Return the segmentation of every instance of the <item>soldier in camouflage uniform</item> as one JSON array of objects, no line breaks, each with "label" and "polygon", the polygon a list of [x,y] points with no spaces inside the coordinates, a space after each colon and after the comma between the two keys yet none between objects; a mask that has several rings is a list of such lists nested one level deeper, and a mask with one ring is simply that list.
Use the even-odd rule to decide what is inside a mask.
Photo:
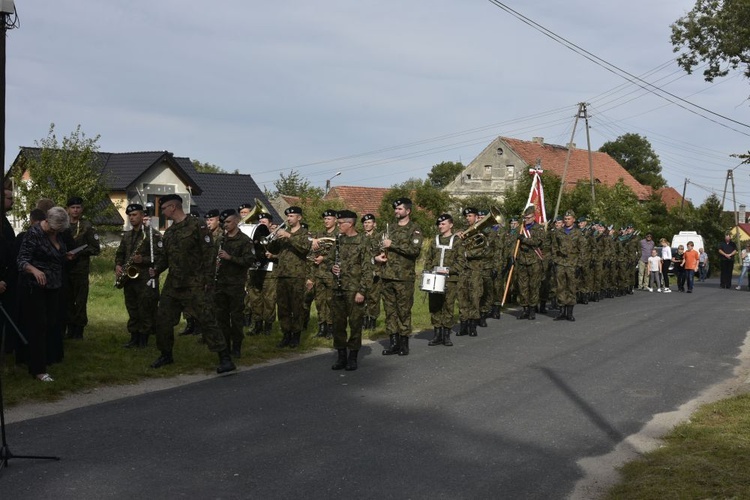
[{"label": "soldier in camouflage uniform", "polygon": [[580,259],[584,243],[582,234],[575,224],[575,213],[569,209],[565,214],[563,219],[564,225],[561,231],[556,231],[552,243],[553,256],[556,268],[557,284],[557,300],[562,312],[554,320],[564,320],[575,321],[573,314],[573,308],[576,303],[576,287],[581,264]]},{"label": "soldier in camouflage uniform", "polygon": [[[357,214],[348,210],[342,210],[337,213],[338,234],[336,243],[325,262],[334,278],[332,306],[333,324],[333,339],[334,347],[337,351],[337,360],[332,366],[333,370],[355,371],[358,367],[358,355],[362,341],[362,328],[366,299],[371,290],[373,270],[373,258],[376,248],[371,240],[356,231]],[[347,338],[347,322],[349,327],[349,334]]]},{"label": "soldier in camouflage uniform", "polygon": [[[376,266],[373,270],[373,279],[369,294],[366,298],[365,309],[365,316],[363,322],[363,330],[375,330],[377,319],[380,313],[380,306],[382,285],[379,273],[381,269]],[[382,237],[382,233],[377,232],[376,220],[373,214],[369,213],[362,216],[362,221],[364,232],[364,236],[371,239],[376,247],[380,245],[380,241]]]},{"label": "soldier in camouflage uniform", "polygon": [[83,201],[81,197],[71,197],[67,202],[67,209],[71,226],[61,234],[69,252],[86,244],[85,248],[72,255],[72,260],[67,263],[67,338],[82,339],[84,329],[88,322],[87,311],[87,303],[89,291],[90,257],[100,254],[100,246],[99,237],[90,221],[82,219]]},{"label": "soldier in camouflage uniform", "polygon": [[267,246],[267,258],[278,258],[277,297],[278,318],[283,336],[277,347],[281,348],[286,347],[294,348],[299,346],[302,331],[304,327],[304,306],[305,284],[307,273],[307,257],[311,248],[311,242],[308,237],[308,231],[301,226],[302,210],[299,206],[291,206],[285,210],[287,228],[276,231],[276,236]]},{"label": "soldier in camouflage uniform", "polygon": [[[277,263],[276,259],[266,259],[264,250],[262,255],[256,245],[256,257],[259,261],[260,266],[251,266],[248,271],[246,307],[246,314],[249,307],[250,314],[254,319],[254,325],[248,335],[270,335],[276,314],[276,271]],[[258,223],[266,225],[270,230],[272,223],[272,216],[267,213],[260,213]]]},{"label": "soldier in camouflage uniform", "polygon": [[504,271],[508,257],[507,240],[507,234],[503,225],[494,225],[493,230],[494,235],[490,239],[493,248],[493,267],[491,271],[493,303],[490,312],[490,316],[495,319],[500,319],[501,315],[501,307],[505,284],[504,277]]},{"label": "soldier in camouflage uniform", "polygon": [[[460,274],[459,283],[459,307],[460,327],[457,336],[477,336],[477,327],[480,322],[480,307],[484,289],[484,281],[483,277],[485,260],[490,258],[492,250],[489,245],[478,245],[465,241],[462,246],[465,260],[465,267]],[[478,221],[478,209],[471,207],[466,207],[462,212],[469,229]],[[457,234],[463,240],[466,236],[466,230]]]},{"label": "soldier in camouflage uniform", "polygon": [[584,304],[588,304],[589,296],[593,290],[593,255],[594,247],[593,236],[588,225],[590,220],[588,216],[582,216],[577,219],[577,225],[583,237],[582,252],[579,258],[581,263],[581,269],[578,277],[577,290],[577,303]]},{"label": "soldier in camouflage uniform", "polygon": [[603,297],[604,263],[606,252],[606,245],[605,228],[601,222],[595,222],[593,225],[593,244],[592,261],[593,265],[592,274],[592,287],[593,291],[590,300],[597,302]]},{"label": "soldier in camouflage uniform", "polygon": [[382,351],[383,356],[397,354],[404,356],[409,354],[409,335],[412,331],[411,316],[414,296],[415,278],[415,264],[421,252],[423,238],[421,230],[410,218],[412,203],[409,198],[399,198],[392,203],[397,223],[390,226],[388,237],[382,241],[383,251],[374,259],[382,268],[381,274],[383,283],[382,297],[386,318],[386,330],[389,334],[390,346]]},{"label": "soldier in camouflage uniform", "polygon": [[162,292],[157,314],[156,335],[160,356],[150,367],[157,368],[173,363],[174,326],[178,324],[181,312],[187,307],[191,308],[200,324],[203,336],[210,351],[218,353],[219,363],[216,373],[222,373],[236,369],[223,335],[215,319],[209,291],[213,284],[214,256],[213,244],[207,227],[204,222],[187,215],[182,209],[182,198],[174,193],[160,198],[160,212],[173,222],[163,236],[164,252],[156,263],[155,269],[149,269],[150,276],[155,277],[164,270],[169,270]]},{"label": "soldier in camouflage uniform", "polygon": [[543,260],[542,248],[545,238],[545,231],[543,226],[535,222],[536,212],[534,206],[529,206],[523,212],[523,223],[519,229],[517,238],[519,243],[517,255],[515,261],[515,274],[518,287],[518,304],[524,309],[517,319],[535,319],[535,309],[539,301],[539,293],[543,270],[542,264]]},{"label": "soldier in camouflage uniform", "polygon": [[458,290],[460,273],[466,268],[465,256],[462,247],[462,240],[452,233],[454,219],[448,214],[442,214],[437,219],[438,234],[428,248],[424,266],[426,271],[447,275],[445,284],[444,293],[429,293],[429,309],[434,330],[434,337],[428,344],[429,346],[442,345],[453,346],[450,336],[454,322],[454,313]]},{"label": "soldier in camouflage uniform", "polygon": [[247,235],[240,231],[238,226],[240,219],[239,214],[233,209],[222,211],[220,219],[224,226],[223,234],[219,236],[220,244],[216,257],[214,303],[217,322],[222,331],[227,345],[231,345],[230,353],[232,357],[237,358],[241,357],[241,349],[243,338],[245,283],[248,268],[255,264],[256,259],[254,253],[253,242]]},{"label": "soldier in camouflage uniform", "polygon": [[[130,334],[130,341],[124,345],[125,348],[140,347],[146,347],[149,336],[153,333],[155,318],[159,297],[158,280],[151,281],[148,270],[153,265],[150,253],[153,244],[154,260],[161,256],[163,244],[161,234],[149,226],[144,225],[144,207],[139,204],[131,204],[126,207],[126,212],[132,229],[125,232],[122,237],[115,256],[115,272],[117,282],[122,282],[125,303],[129,318],[127,325],[127,329]],[[122,276],[127,272],[126,266],[133,266],[137,272],[137,277],[131,278]]]},{"label": "soldier in camouflage uniform", "polygon": [[330,254],[333,244],[320,238],[332,239],[337,237],[338,231],[336,224],[336,211],[328,208],[322,214],[324,230],[316,233],[312,238],[310,261],[311,261],[310,274],[307,284],[308,289],[314,288],[316,310],[317,308],[319,328],[316,336],[331,338],[333,334],[333,322],[331,308],[333,293],[333,277],[329,269],[322,265]]},{"label": "soldier in camouflage uniform", "polygon": [[[488,327],[487,319],[490,315],[494,301],[494,281],[496,277],[497,255],[497,234],[490,225],[482,231],[485,241],[486,250],[482,260],[481,276],[482,280],[482,292],[479,305],[479,317],[478,326],[483,327]],[[479,209],[477,215],[477,223],[490,215],[489,210]]]}]

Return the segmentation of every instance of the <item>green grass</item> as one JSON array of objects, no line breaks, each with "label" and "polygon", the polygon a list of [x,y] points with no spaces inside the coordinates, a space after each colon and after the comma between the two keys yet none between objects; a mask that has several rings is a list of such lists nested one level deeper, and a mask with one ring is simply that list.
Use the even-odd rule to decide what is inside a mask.
[{"label": "green grass", "polygon": [[[197,336],[177,336],[174,349],[175,363],[157,370],[148,368],[158,355],[153,335],[147,349],[125,349],[121,346],[130,339],[126,327],[127,318],[122,291],[114,288],[114,249],[106,249],[93,259],[88,307],[89,324],[86,329],[84,340],[65,340],[65,361],[47,368],[56,382],[48,384],[40,383],[30,376],[25,365],[16,365],[14,355],[5,356],[2,368],[2,377],[5,403],[9,406],[30,402],[57,400],[69,394],[89,391],[101,386],[132,384],[151,378],[171,377],[182,374],[214,373],[218,357],[197,341]],[[236,361],[239,366],[250,366],[280,357],[288,357],[320,347],[331,347],[331,340],[316,339],[317,317],[314,306],[308,330],[303,336],[302,346],[297,350],[279,349],[275,347],[281,336],[276,322],[272,336],[254,336],[244,338],[242,358]],[[430,327],[429,314],[424,292],[416,290],[413,312],[413,327],[416,332]],[[382,311],[377,330],[366,333],[369,338],[379,338],[384,336]],[[175,330],[178,334],[185,326],[182,321]]]},{"label": "green grass", "polygon": [[664,439],[664,446],[621,468],[623,478],[621,483],[612,489],[606,497],[611,500],[630,499],[646,500],[685,499],[750,499],[750,395],[745,394],[703,406],[691,417],[689,422],[676,426]]}]

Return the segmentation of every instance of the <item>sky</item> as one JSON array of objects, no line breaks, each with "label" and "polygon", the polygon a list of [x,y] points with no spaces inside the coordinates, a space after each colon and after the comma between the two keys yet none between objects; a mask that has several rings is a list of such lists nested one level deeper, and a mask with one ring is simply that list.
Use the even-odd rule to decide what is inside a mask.
[{"label": "sky", "polygon": [[[495,136],[527,140],[542,136],[547,143],[568,144],[579,102],[587,102],[592,150],[628,132],[646,136],[659,156],[666,181],[698,205],[714,192],[722,199],[729,169],[733,169],[736,200],[728,187],[725,208],[750,203],[750,167],[729,155],[750,151],[750,82],[737,73],[708,84],[699,72],[689,76],[677,66],[670,42],[670,25],[693,7],[693,0],[644,0],[503,2],[511,8],[598,57],[673,94],[740,124],[699,111],[703,117],[651,94],[538,32],[486,0],[275,0],[157,0],[105,1],[15,0],[21,27],[8,32],[6,54],[6,169],[20,148],[45,138],[52,122],[59,139],[79,126],[88,137],[100,136],[98,144],[103,152],[164,151],[252,175],[261,188],[273,189],[273,182],[295,170],[313,185],[389,187],[412,178],[425,178],[434,164],[444,161],[470,162]],[[579,124],[573,141],[580,148],[587,146],[585,128]]]}]

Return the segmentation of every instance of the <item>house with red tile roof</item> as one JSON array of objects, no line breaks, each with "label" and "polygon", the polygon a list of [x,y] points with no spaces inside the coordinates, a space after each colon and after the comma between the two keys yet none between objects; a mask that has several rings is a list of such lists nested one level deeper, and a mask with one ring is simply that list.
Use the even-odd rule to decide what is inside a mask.
[{"label": "house with red tile roof", "polygon": [[[570,158],[565,178],[565,189],[572,189],[579,181],[589,183],[590,173],[588,150],[577,149],[573,143],[570,147],[548,144],[540,137],[536,137],[531,141],[502,137],[497,137],[444,189],[451,195],[459,198],[474,195],[487,195],[495,197],[499,201],[503,201],[505,193],[512,187],[516,187],[524,175],[528,175],[529,168],[539,164],[544,171],[551,172],[562,178],[569,150]],[[651,188],[641,184],[608,154],[591,151],[594,182],[609,186],[613,186],[620,180],[634,192],[640,201],[645,201],[651,196]]]},{"label": "house with red tile roof", "polygon": [[[672,208],[679,207],[683,204],[683,198],[681,194],[674,188],[668,186],[654,191],[661,199],[666,206],[668,210],[671,210]],[[685,200],[688,204],[687,200]]]},{"label": "house with red tile roof", "polygon": [[330,188],[329,192],[325,195],[323,199],[328,200],[341,200],[345,207],[357,213],[359,217],[367,213],[371,213],[377,216],[380,205],[383,197],[391,188],[378,188],[354,186],[335,186]]}]

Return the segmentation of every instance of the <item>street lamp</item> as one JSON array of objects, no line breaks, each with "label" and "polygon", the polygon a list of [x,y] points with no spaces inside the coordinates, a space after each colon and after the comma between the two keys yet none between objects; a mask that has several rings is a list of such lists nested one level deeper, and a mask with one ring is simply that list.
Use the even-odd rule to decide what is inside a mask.
[{"label": "street lamp", "polygon": [[327,194],[329,192],[330,188],[331,180],[336,177],[340,176],[342,173],[343,172],[338,172],[330,178],[326,180],[325,194]]}]

